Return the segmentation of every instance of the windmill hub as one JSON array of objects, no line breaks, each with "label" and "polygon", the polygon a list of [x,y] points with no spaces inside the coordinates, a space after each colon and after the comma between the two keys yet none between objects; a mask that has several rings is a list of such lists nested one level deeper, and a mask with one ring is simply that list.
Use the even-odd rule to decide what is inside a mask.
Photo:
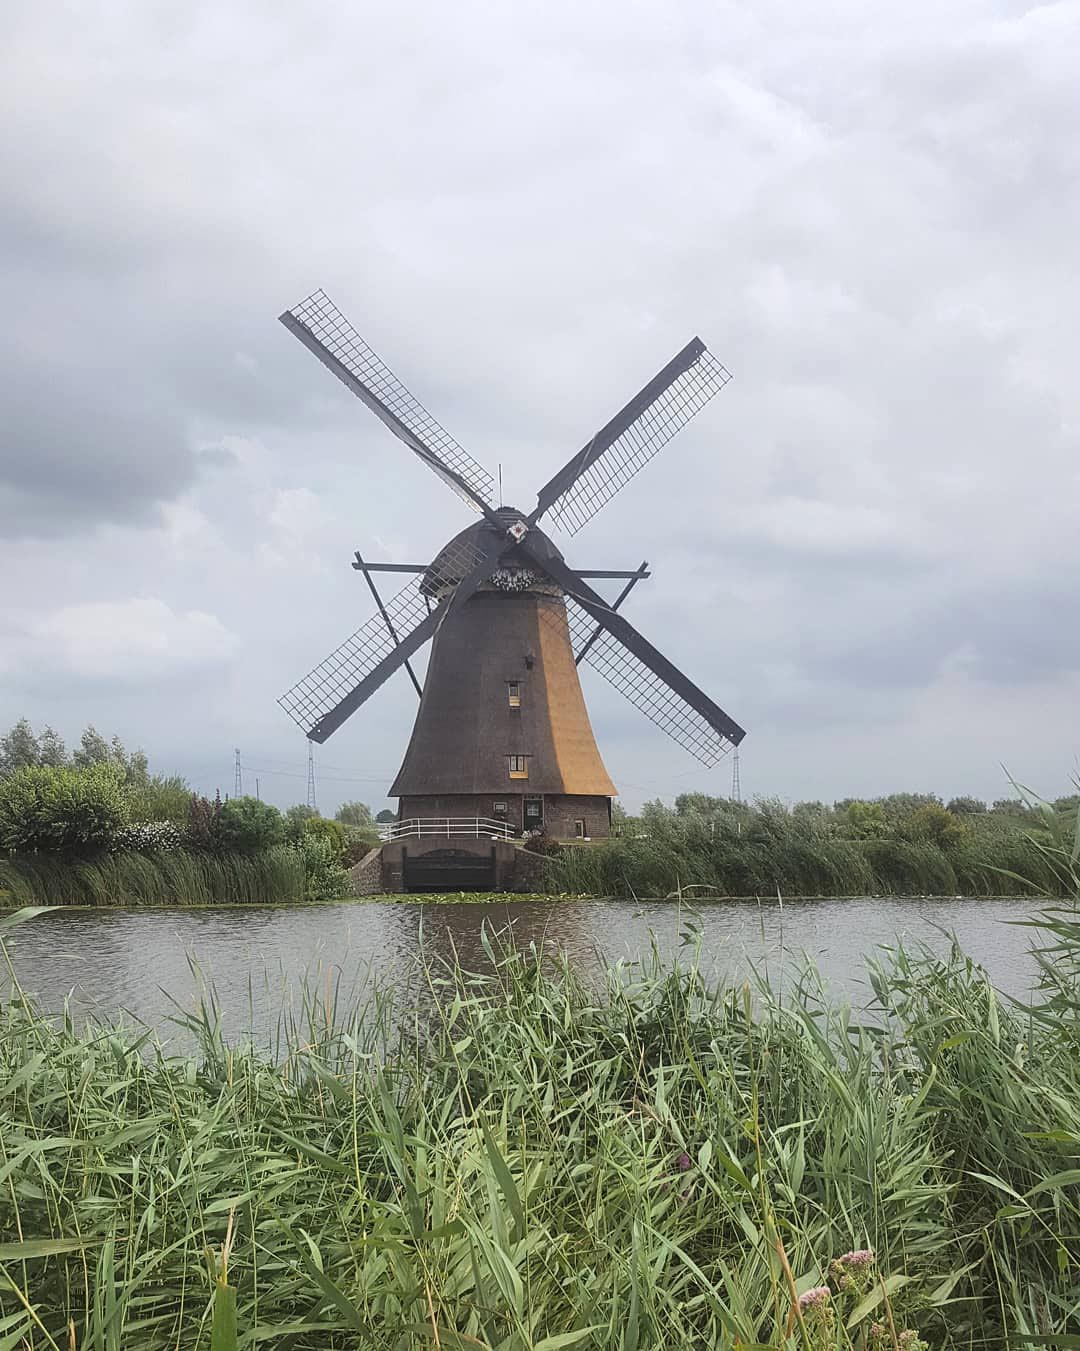
[{"label": "windmill hub", "polygon": [[[355,555],[379,611],[279,700],[312,741],[322,742],[404,665],[422,699],[408,748],[389,795],[400,798],[397,832],[410,843],[399,852],[406,888],[420,885],[423,859],[432,863],[432,883],[445,889],[471,829],[473,862],[496,840],[539,830],[560,837],[607,835],[615,788],[601,760],[582,695],[576,667],[584,660],[671,737],[709,767],[743,738],[743,730],[617,612],[624,598],[647,571],[574,571],[538,522],[545,517],[571,535],[588,522],[731,377],[697,337],[691,341],[542,488],[532,512],[493,505],[494,479],[428,414],[320,290],[280,317],[283,324],[482,519],[455,535],[429,564],[372,564]],[[418,574],[384,603],[371,574],[386,571]],[[627,579],[620,596],[609,602],[588,584],[595,577]],[[408,659],[431,639],[432,649],[422,690]]]}]

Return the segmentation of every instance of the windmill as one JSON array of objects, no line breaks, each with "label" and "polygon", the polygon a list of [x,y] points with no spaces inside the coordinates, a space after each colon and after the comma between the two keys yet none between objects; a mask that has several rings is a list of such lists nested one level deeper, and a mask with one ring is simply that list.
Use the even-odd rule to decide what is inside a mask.
[{"label": "windmill", "polygon": [[[406,756],[389,794],[399,798],[399,821],[423,822],[472,820],[504,822],[507,833],[540,828],[559,837],[607,835],[614,788],[596,746],[576,671],[582,661],[598,671],[641,712],[707,767],[744,738],[743,729],[625,620],[618,609],[637,581],[650,575],[646,562],[632,570],[574,570],[540,524],[543,520],[573,536],[731,379],[696,336],[542,487],[532,512],[494,505],[494,480],[405,388],[321,290],[280,316],[281,322],[480,518],[453,537],[430,564],[372,563],[356,553],[353,567],[365,575],[377,612],[278,701],[312,741],[322,743],[403,666],[421,698]],[[413,573],[403,589],[385,602],[372,577],[377,573]],[[599,578],[624,579],[622,593],[610,604],[588,584]],[[429,639],[434,643],[422,687],[409,660]]]}]

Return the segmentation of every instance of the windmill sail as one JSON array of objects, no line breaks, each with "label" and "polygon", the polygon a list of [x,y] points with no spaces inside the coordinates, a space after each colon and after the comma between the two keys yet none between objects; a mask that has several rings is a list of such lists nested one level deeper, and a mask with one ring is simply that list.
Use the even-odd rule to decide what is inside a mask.
[{"label": "windmill sail", "polygon": [[491,475],[473,459],[413,396],[320,289],[278,317],[339,379],[377,415],[388,427],[473,509],[482,512],[493,503],[494,481]]},{"label": "windmill sail", "polygon": [[567,599],[567,615],[571,637],[576,650],[585,645],[582,662],[596,671],[652,722],[705,766],[711,768],[737,744],[737,739],[720,731],[666,681],[647,666],[608,631],[602,627],[598,634],[592,617],[571,599]]},{"label": "windmill sail", "polygon": [[679,432],[704,405],[733,377],[696,336],[604,427],[541,489],[532,521],[550,513],[555,523],[572,535],[584,525]]},{"label": "windmill sail", "polygon": [[472,532],[442,551],[437,561],[419,578],[413,579],[330,654],[277,701],[311,740],[322,742],[430,637],[460,586],[475,589],[477,577],[497,565],[497,551],[489,557],[485,534]]}]

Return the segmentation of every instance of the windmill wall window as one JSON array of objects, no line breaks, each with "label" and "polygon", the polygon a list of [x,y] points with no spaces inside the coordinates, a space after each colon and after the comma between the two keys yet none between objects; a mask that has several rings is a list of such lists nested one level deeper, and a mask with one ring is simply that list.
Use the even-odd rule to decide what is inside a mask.
[{"label": "windmill wall window", "polygon": [[509,778],[514,779],[524,779],[528,778],[528,757],[524,755],[510,755],[508,758]]},{"label": "windmill wall window", "polygon": [[521,707],[521,687],[519,682],[508,682],[507,685],[509,707],[516,708]]},{"label": "windmill wall window", "polygon": [[586,838],[586,823],[585,819],[577,819],[575,822],[575,838]]}]

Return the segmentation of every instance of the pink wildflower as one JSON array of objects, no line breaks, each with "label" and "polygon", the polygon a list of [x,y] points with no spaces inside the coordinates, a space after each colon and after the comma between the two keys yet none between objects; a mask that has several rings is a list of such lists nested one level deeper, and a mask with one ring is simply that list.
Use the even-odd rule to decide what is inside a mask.
[{"label": "pink wildflower", "polygon": [[799,1308],[803,1313],[807,1310],[823,1306],[830,1299],[831,1293],[827,1286],[820,1286],[809,1289],[799,1296],[798,1301]]},{"label": "pink wildflower", "polygon": [[850,1251],[842,1255],[836,1260],[843,1266],[861,1270],[871,1265],[874,1260],[874,1252],[868,1249]]}]

